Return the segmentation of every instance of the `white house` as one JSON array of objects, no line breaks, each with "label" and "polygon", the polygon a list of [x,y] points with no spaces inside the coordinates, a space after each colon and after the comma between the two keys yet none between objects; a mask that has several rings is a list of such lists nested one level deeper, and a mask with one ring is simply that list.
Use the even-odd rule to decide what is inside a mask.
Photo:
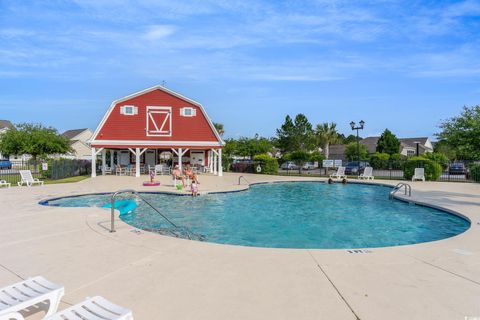
[{"label": "white house", "polygon": [[82,159],[91,160],[91,149],[87,142],[92,137],[93,133],[89,128],[85,128],[83,129],[76,129],[65,131],[62,135],[70,141],[70,146],[72,150],[69,154],[66,155],[67,157],[77,159]]},{"label": "white house", "polygon": [[[0,137],[9,130],[14,128],[13,124],[10,121],[6,120],[0,120]],[[5,156],[0,153],[0,159],[3,159],[4,157]]]}]

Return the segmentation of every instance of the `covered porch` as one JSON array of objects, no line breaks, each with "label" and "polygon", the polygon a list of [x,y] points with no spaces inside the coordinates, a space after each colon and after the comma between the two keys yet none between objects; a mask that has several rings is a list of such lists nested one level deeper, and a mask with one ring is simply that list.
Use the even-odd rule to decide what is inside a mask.
[{"label": "covered porch", "polygon": [[97,167],[102,175],[110,174],[125,175],[131,175],[139,178],[143,174],[149,174],[152,169],[156,171],[161,165],[163,174],[169,174],[174,166],[177,164],[182,171],[185,165],[189,164],[199,173],[209,173],[220,176],[223,176],[222,161],[222,148],[174,147],[146,147],[134,146],[130,147],[108,146],[92,146],[92,177],[97,177]]}]

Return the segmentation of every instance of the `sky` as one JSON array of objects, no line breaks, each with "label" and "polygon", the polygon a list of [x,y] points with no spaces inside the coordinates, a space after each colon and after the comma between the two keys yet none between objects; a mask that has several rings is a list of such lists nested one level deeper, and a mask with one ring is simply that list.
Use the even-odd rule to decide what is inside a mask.
[{"label": "sky", "polygon": [[287,115],[305,114],[313,125],[324,122],[336,122],[340,133],[351,134],[350,122],[364,120],[366,124],[361,136],[378,135],[387,127],[399,137],[434,136],[441,122],[460,113],[463,106],[480,105],[480,1],[412,1],[406,0],[354,1],[316,0],[294,1],[206,0],[185,1],[157,0],[69,0],[36,1],[0,0],[0,119],[8,119],[15,123],[34,122],[64,130],[88,127],[94,130],[112,101],[159,83],[203,104],[212,121],[224,123],[226,137],[253,136],[273,136]]}]

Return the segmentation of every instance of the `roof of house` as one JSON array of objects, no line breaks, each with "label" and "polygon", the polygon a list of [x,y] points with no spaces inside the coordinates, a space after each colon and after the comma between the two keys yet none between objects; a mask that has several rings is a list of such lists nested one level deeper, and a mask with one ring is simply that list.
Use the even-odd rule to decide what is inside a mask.
[{"label": "roof of house", "polygon": [[68,139],[71,139],[75,137],[83,132],[90,129],[86,128],[82,128],[84,129],[74,129],[65,131],[62,135],[63,136]]},{"label": "roof of house", "polygon": [[[402,147],[405,148],[405,147],[414,148],[416,147],[416,142],[419,142],[419,147],[426,150],[425,145],[427,143],[428,137],[419,137],[417,138],[401,138],[397,139],[400,141]],[[361,140],[360,143],[364,144],[367,148],[369,153],[375,153],[376,151],[377,144],[380,137],[368,137]]]},{"label": "roof of house", "polygon": [[0,129],[6,128],[13,129],[14,127],[12,123],[8,120],[0,120]]},{"label": "roof of house", "polygon": [[329,148],[329,154],[332,155],[340,155],[345,153],[346,146],[342,144],[337,144],[335,145],[330,145]]}]

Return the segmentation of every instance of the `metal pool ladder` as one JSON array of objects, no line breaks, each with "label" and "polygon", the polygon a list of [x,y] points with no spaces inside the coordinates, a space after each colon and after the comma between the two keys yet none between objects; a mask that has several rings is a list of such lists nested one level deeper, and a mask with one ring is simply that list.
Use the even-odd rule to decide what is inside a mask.
[{"label": "metal pool ladder", "polygon": [[186,228],[182,228],[178,226],[173,222],[166,216],[159,211],[159,210],[143,197],[136,191],[132,189],[126,189],[122,190],[119,190],[112,194],[111,199],[111,224],[110,231],[111,233],[115,232],[115,222],[114,224],[115,218],[115,199],[118,194],[125,193],[131,193],[133,194],[144,202],[155,211],[166,221],[177,230],[181,230],[186,231],[186,235],[188,239],[192,239],[191,235],[192,235],[191,231]]},{"label": "metal pool ladder", "polygon": [[410,198],[411,196],[411,187],[408,183],[400,182],[390,191],[389,198],[392,199],[395,193],[399,191],[400,189],[404,188],[404,194],[409,196]]}]

